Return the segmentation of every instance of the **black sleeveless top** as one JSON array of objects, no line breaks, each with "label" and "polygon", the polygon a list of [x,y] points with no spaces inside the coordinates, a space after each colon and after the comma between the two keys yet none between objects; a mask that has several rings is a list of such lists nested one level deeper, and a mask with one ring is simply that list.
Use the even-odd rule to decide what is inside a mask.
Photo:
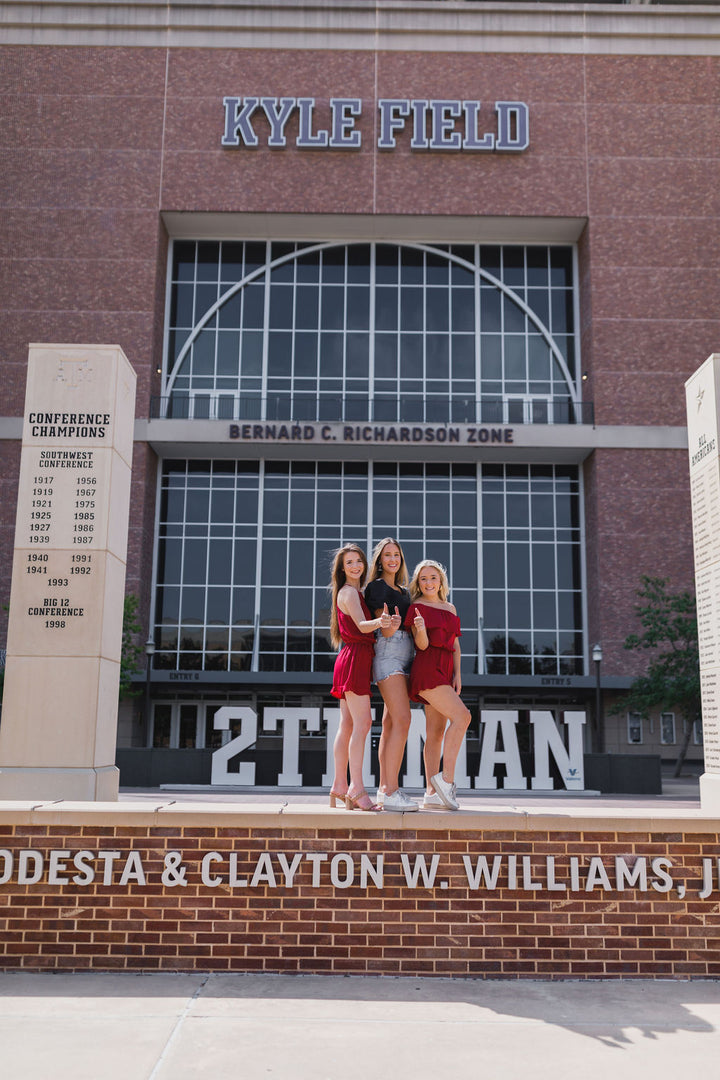
[{"label": "black sleeveless top", "polygon": [[394,615],[396,605],[404,622],[411,603],[410,594],[406,588],[398,590],[391,587],[381,578],[376,578],[365,587],[364,594],[366,603],[373,613],[377,610],[382,610],[384,604],[387,603],[389,614]]}]

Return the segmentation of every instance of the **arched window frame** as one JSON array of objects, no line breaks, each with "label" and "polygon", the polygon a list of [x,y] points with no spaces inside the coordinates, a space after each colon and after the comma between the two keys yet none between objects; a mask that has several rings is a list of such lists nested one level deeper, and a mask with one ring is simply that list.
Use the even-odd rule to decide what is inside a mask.
[{"label": "arched window frame", "polygon": [[[510,286],[484,269],[453,253],[429,244],[396,242],[397,248],[419,251],[446,259],[494,287],[520,309],[544,340],[564,379],[568,397],[576,414],[581,402],[579,383],[574,380],[562,353],[549,329],[521,296]],[[191,330],[166,378],[164,392],[167,397],[172,395],[177,377],[195,341],[223,306],[245,287],[255,281],[269,277],[273,270],[301,257],[340,247],[367,246],[368,241],[326,241],[305,246],[271,260],[258,267],[229,287],[207,310]],[[477,325],[474,330],[475,337],[479,333]],[[378,242],[371,242],[376,247]]]}]

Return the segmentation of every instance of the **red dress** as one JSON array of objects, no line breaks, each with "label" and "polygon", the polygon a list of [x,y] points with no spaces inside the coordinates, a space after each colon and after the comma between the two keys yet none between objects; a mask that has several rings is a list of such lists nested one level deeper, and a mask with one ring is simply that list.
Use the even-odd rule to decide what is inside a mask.
[{"label": "red dress", "polygon": [[420,691],[432,689],[441,685],[452,685],[454,670],[454,642],[460,635],[460,617],[443,608],[433,605],[420,602],[413,602],[405,619],[405,627],[411,631],[417,608],[424,619],[429,644],[425,650],[417,649],[412,665],[409,684],[409,696],[412,701],[426,703],[420,695]]},{"label": "red dress", "polygon": [[[342,699],[348,691],[361,696],[370,696],[374,650],[374,634],[362,634],[353,619],[338,608],[338,620],[340,635],[344,643],[334,665],[332,696]],[[364,617],[369,622],[373,617],[361,595],[360,601]]]}]

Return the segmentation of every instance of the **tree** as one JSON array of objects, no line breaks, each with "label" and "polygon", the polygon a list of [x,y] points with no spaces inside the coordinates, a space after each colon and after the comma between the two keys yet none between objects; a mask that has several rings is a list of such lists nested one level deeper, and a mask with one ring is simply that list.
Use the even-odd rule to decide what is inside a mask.
[{"label": "tree", "polygon": [[138,643],[138,636],[142,630],[138,617],[139,598],[133,594],[127,594],[124,599],[119,692],[119,698],[137,696],[143,691],[132,682],[132,675],[142,674],[145,670],[139,661],[144,660],[144,647]]},{"label": "tree", "polygon": [[637,678],[614,711],[629,710],[648,717],[650,710],[677,711],[684,720],[685,730],[675,769],[675,777],[680,775],[694,725],[701,717],[701,701],[696,604],[693,592],[668,593],[667,579],[643,575],[637,595],[640,599],[635,611],[644,629],[641,634],[631,634],[625,639],[624,647],[629,650],[642,649],[653,651],[645,674]]}]

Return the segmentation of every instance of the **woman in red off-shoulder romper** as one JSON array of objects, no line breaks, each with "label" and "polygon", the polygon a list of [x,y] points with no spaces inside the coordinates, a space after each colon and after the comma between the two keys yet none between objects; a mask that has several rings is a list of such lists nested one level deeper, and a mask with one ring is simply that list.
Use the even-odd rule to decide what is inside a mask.
[{"label": "woman in red off-shoulder romper", "polygon": [[406,626],[411,629],[415,640],[416,653],[411,670],[409,692],[410,700],[424,703],[426,718],[426,736],[424,756],[427,789],[422,808],[437,807],[458,810],[454,778],[456,761],[472,715],[460,699],[461,681],[460,621],[454,606],[447,601],[449,586],[444,568],[437,562],[426,560],[416,566],[410,585],[412,603],[406,617]]},{"label": "woman in red off-shoulder romper", "polygon": [[[368,570],[367,558],[361,548],[347,543],[335,553],[331,579],[332,602],[331,615],[331,640],[336,647],[342,646],[334,667],[332,695],[340,699],[341,720],[334,746],[335,775],[330,794],[330,805],[334,807],[339,798],[348,809],[375,810],[382,809],[371,801],[363,786],[362,769],[366,739],[372,724],[370,693],[375,629],[390,626],[391,618],[386,608],[379,618],[373,619],[360,592]],[[350,785],[347,778],[349,765]]]}]

